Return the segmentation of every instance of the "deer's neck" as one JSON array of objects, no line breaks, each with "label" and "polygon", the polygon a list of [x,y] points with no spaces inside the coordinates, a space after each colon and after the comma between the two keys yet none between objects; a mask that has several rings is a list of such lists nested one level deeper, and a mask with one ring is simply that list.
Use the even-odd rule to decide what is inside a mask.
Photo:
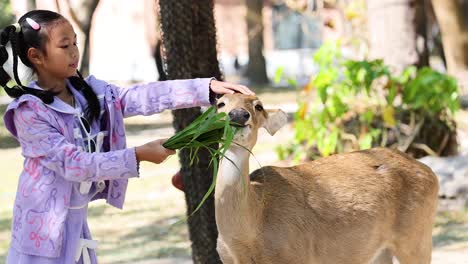
[{"label": "deer's neck", "polygon": [[245,149],[238,146],[233,146],[225,152],[225,157],[221,160],[217,179],[216,188],[217,197],[221,198],[227,195],[238,197],[236,196],[245,196],[239,192],[246,192],[249,185],[249,158],[250,154],[248,150]]},{"label": "deer's neck", "polygon": [[220,228],[234,225],[238,227],[241,222],[252,218],[250,207],[251,208],[252,204],[250,200],[249,167],[249,158],[250,154],[248,150],[237,146],[232,146],[226,153],[220,164],[216,185],[215,198],[217,223]]}]

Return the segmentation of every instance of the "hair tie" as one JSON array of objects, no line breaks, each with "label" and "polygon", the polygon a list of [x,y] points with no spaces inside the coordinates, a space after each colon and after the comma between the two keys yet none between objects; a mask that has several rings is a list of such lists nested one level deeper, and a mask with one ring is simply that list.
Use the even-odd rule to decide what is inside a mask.
[{"label": "hair tie", "polygon": [[15,27],[15,32],[18,33],[21,31],[21,27],[19,23],[16,23],[12,25]]},{"label": "hair tie", "polygon": [[26,18],[26,22],[31,26],[31,28],[37,31],[41,29],[40,23],[39,25],[37,22],[30,18]]}]

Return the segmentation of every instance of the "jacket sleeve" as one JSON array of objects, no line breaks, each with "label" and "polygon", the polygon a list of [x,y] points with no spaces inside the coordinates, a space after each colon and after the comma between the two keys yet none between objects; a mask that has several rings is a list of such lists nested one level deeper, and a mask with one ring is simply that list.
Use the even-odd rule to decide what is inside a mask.
[{"label": "jacket sleeve", "polygon": [[[199,79],[176,80],[152,82],[148,83],[135,85],[127,88],[121,88],[113,85],[109,85],[116,91],[118,100],[119,100],[122,112],[124,117],[128,117],[138,115],[149,115],[167,110],[173,110],[177,109],[201,106],[210,106],[210,88],[209,90],[210,81],[214,78],[197,78]],[[102,81],[98,80],[91,75],[87,81],[92,85],[102,85]]]},{"label": "jacket sleeve", "polygon": [[65,132],[58,129],[54,115],[49,112],[51,110],[42,105],[42,107],[36,103],[28,101],[23,103],[15,110],[13,119],[16,129],[17,134],[16,136],[22,147],[22,155],[27,158],[37,159],[39,165],[47,168],[62,176],[67,180],[76,182],[105,180],[122,179],[138,176],[136,156],[134,148],[130,148],[103,153],[89,153],[81,151],[64,136]]}]

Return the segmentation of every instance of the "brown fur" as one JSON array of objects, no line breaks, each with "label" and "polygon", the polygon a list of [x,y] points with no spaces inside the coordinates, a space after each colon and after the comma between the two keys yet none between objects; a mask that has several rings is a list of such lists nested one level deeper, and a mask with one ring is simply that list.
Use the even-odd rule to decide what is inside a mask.
[{"label": "brown fur", "polygon": [[[229,179],[233,174],[232,167],[223,161],[220,167],[215,198],[217,223],[219,231],[218,250],[224,263],[262,263],[266,264],[303,263],[341,263],[352,264],[375,263],[391,263],[392,255],[396,256],[401,264],[430,263],[432,246],[432,227],[437,205],[438,182],[436,176],[428,167],[398,151],[380,148],[357,152],[336,155],[289,168],[273,167],[264,167],[248,175],[248,152],[238,147],[233,146],[233,157],[241,156],[237,165],[238,184],[229,183]],[[249,134],[244,136],[255,140],[243,142],[243,146],[253,147],[256,140],[256,129],[266,123],[254,123],[262,120],[251,110],[253,129]],[[227,110],[242,106],[242,100],[228,100],[237,104],[226,108]],[[250,102],[256,99],[241,97]]]}]

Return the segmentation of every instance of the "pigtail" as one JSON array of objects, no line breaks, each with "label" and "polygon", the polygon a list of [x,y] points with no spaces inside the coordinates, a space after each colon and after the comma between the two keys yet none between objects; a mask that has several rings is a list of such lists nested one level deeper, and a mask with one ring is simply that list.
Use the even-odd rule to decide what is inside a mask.
[{"label": "pigtail", "polygon": [[77,76],[75,76],[68,78],[70,82],[74,87],[75,89],[80,90],[87,101],[88,106],[85,110],[86,117],[90,123],[94,120],[97,120],[99,117],[101,109],[97,95],[84,79],[79,71],[77,71]]},{"label": "pigtail", "polygon": [[3,68],[4,63],[6,62],[8,58],[8,54],[5,46],[8,40],[7,32],[8,28],[5,28],[0,34],[0,66],[1,64],[0,71],[0,84],[2,87],[6,87],[6,85],[10,79],[10,78],[6,72]]},{"label": "pigtail", "polygon": [[9,56],[6,48],[6,44],[7,44],[10,38],[10,31],[15,30],[14,26],[12,25],[7,27],[0,33],[0,65],[2,66],[0,69],[0,86],[2,86],[10,97],[12,97],[16,98],[22,95],[22,93],[18,91],[19,90],[13,88],[9,88],[7,85],[10,80],[11,80],[11,76],[4,70],[3,66],[7,61]]},{"label": "pigtail", "polygon": [[[15,24],[10,26],[6,27],[0,36],[0,63],[2,66],[0,70],[0,86],[2,86],[6,92],[10,97],[17,98],[25,94],[30,94],[35,96],[42,100],[44,103],[49,104],[53,102],[54,100],[55,93],[48,91],[40,90],[28,87],[23,85],[19,77],[18,70],[18,61],[20,45],[19,46],[21,32],[17,32]],[[16,82],[16,84],[11,87],[8,86],[8,82],[12,81],[12,77],[7,73],[3,67],[9,56],[6,46],[10,41],[13,60],[13,77]]]},{"label": "pigtail", "polygon": [[[58,93],[49,91],[36,89],[25,86],[21,83],[21,79],[24,78],[22,68],[18,69],[20,62],[30,69],[34,69],[32,64],[27,57],[27,52],[30,46],[44,51],[47,38],[46,33],[41,30],[41,27],[63,18],[60,14],[51,11],[43,10],[34,10],[25,14],[18,20],[18,24],[7,26],[0,34],[0,86],[2,86],[10,97],[17,98],[25,94],[31,94],[41,99],[44,103],[49,104],[53,102],[55,97]],[[88,102],[88,106],[85,110],[85,114],[90,122],[99,118],[101,109],[97,96],[89,85],[85,81],[78,71],[77,76],[69,78],[70,82],[76,89],[81,91]],[[11,87],[7,85],[13,78],[17,83]],[[11,51],[6,47],[11,45]],[[9,65],[4,65],[7,61]]]},{"label": "pigtail", "polygon": [[16,30],[11,30],[9,34],[9,39],[11,44],[13,55],[13,66],[14,80],[15,78],[17,84],[21,86],[22,86],[20,79],[18,75],[18,60],[19,46],[18,44],[19,32],[16,32]]},{"label": "pigtail", "polygon": [[[8,84],[12,78],[5,70],[3,66],[7,61],[10,55],[8,53],[6,46],[10,39],[15,38],[13,35],[16,29],[14,25],[10,25],[3,30],[0,35],[0,63],[2,66],[0,69],[0,86],[2,86],[10,97],[17,98],[26,93],[17,85],[12,86],[14,87],[8,87]],[[16,43],[16,38],[15,41]]]}]

